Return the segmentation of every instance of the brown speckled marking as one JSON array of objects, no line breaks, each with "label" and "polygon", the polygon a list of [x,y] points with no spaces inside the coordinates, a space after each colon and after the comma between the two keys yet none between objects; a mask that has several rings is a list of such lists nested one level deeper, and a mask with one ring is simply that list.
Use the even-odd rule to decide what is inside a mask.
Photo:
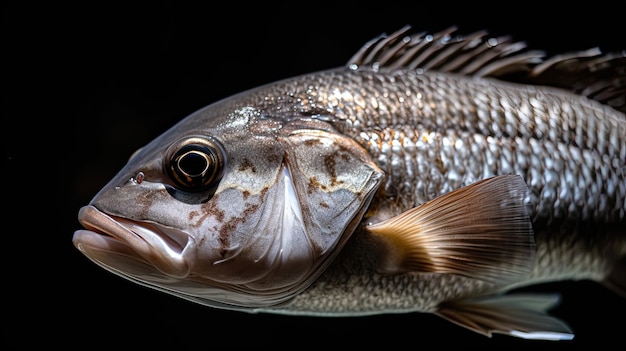
[{"label": "brown speckled marking", "polygon": [[331,155],[324,157],[324,164],[329,175],[331,179],[331,186],[335,186],[344,182],[342,181],[337,181],[337,174],[335,168],[337,163],[336,160],[339,157],[345,160],[349,158],[345,153],[336,152]]},{"label": "brown speckled marking", "polygon": [[240,223],[244,223],[247,219],[248,215],[252,213],[257,211],[260,206],[257,204],[252,204],[246,203],[245,207],[240,216],[233,217],[226,221],[222,223],[222,225],[219,229],[218,241],[220,245],[220,254],[223,258],[228,251],[228,249],[230,246],[230,234],[234,232],[237,228]]},{"label": "brown speckled marking", "polygon": [[282,157],[277,154],[272,153],[268,153],[266,158],[270,165],[271,164],[275,164],[283,161]]},{"label": "brown speckled marking", "polygon": [[151,191],[140,193],[137,199],[138,208],[142,209],[138,213],[139,218],[147,218],[147,213],[150,208],[155,201],[159,200],[158,193]]},{"label": "brown speckled marking", "polygon": [[439,155],[437,155],[435,161],[435,165],[437,169],[438,169],[440,173],[445,174],[446,171],[447,173],[447,170],[445,166],[443,161]]},{"label": "brown speckled marking", "polygon": [[238,171],[243,172],[247,170],[249,170],[253,173],[256,173],[256,168],[253,162],[248,159],[249,158],[244,158],[238,168]]},{"label": "brown speckled marking", "polygon": [[220,248],[219,252],[222,257],[226,257],[225,256],[228,251],[227,249],[230,245],[230,243],[228,235],[221,232],[217,239],[219,244]]},{"label": "brown speckled marking", "polygon": [[197,217],[199,217],[196,222],[191,224],[191,227],[200,227],[205,220],[210,216],[213,216],[218,222],[222,222],[225,216],[225,212],[216,206],[218,195],[215,195],[213,198],[214,201],[209,201],[203,204],[201,208],[202,213],[198,213],[197,211],[193,211],[189,213],[189,219],[190,221]]},{"label": "brown speckled marking", "polygon": [[304,141],[304,145],[310,147],[321,144],[321,143],[322,142],[317,139],[309,139]]},{"label": "brown speckled marking", "polygon": [[188,216],[188,219],[190,222],[193,221],[194,218],[200,215],[198,211],[191,211]]},{"label": "brown speckled marking", "polygon": [[312,176],[314,177],[309,178],[309,182],[307,188],[307,193],[310,195],[317,189],[321,188],[322,190],[326,190],[326,186],[320,183],[316,176]]},{"label": "brown speckled marking", "polygon": [[328,173],[329,174],[331,178],[331,182],[334,184],[336,180],[336,174],[335,167],[336,163],[335,158],[336,154],[332,154],[334,155],[329,155],[324,157],[324,164]]}]

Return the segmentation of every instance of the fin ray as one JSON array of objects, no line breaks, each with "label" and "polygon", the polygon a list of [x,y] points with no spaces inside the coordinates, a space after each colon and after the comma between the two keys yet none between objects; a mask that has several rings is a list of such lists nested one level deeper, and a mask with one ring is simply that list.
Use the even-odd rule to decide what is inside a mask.
[{"label": "fin ray", "polygon": [[527,50],[525,42],[513,40],[510,36],[493,37],[488,35],[487,31],[478,31],[465,35],[455,35],[457,28],[452,26],[433,34],[423,32],[411,34],[408,24],[390,35],[383,34],[367,42],[345,65],[354,70],[364,67],[376,70],[384,69],[388,70],[407,69],[434,70],[477,77],[490,77],[516,83],[552,86],[588,97],[626,113],[626,51],[603,54],[597,47],[577,52],[568,52],[547,58],[543,50]]},{"label": "fin ray", "polygon": [[398,273],[407,271],[457,274],[473,278],[501,284],[529,273],[534,264],[535,247],[533,230],[525,205],[527,194],[527,186],[519,175],[504,175],[482,180],[444,195],[383,222],[370,225],[366,229],[387,241],[389,249],[385,260],[380,265],[381,271],[387,273]]},{"label": "fin ray", "polygon": [[615,264],[609,275],[600,283],[621,297],[626,298],[626,257],[621,257]]},{"label": "fin ray", "polygon": [[[406,68],[411,69],[428,69],[472,75],[491,64],[510,67],[502,71],[530,71],[533,65],[537,64],[544,55],[543,51],[522,52],[526,45],[522,42],[513,42],[510,37],[495,38],[487,36],[487,31],[479,31],[463,36],[454,34],[458,28],[452,26],[433,34],[426,33],[410,34],[411,26],[406,26],[390,35],[383,34],[369,41],[355,54],[351,57],[346,66],[352,69],[356,69],[363,66],[377,69],[381,68],[394,69]],[[498,63],[503,57],[508,60]],[[485,70],[493,75],[494,70]]]},{"label": "fin ray", "polygon": [[523,83],[540,84],[562,88],[598,101],[626,113],[626,51],[603,54],[599,48],[592,48],[587,50],[557,55],[536,66]]},{"label": "fin ray", "polygon": [[519,294],[490,296],[443,303],[435,314],[456,324],[484,335],[491,337],[494,332],[528,339],[553,340],[572,340],[574,335],[568,325],[557,318],[548,315],[546,311],[559,303],[559,295]]}]

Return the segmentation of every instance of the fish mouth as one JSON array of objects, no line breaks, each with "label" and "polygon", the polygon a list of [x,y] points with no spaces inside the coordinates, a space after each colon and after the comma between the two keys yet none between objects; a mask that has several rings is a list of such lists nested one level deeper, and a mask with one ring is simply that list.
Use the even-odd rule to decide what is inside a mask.
[{"label": "fish mouth", "polygon": [[114,273],[139,277],[148,275],[155,276],[155,270],[173,278],[184,278],[189,274],[190,270],[189,260],[186,256],[192,245],[189,235],[178,229],[162,226],[148,222],[136,221],[104,213],[92,205],[81,207],[79,212],[78,219],[85,229],[76,231],[73,236],[73,243],[75,247],[93,261]]}]

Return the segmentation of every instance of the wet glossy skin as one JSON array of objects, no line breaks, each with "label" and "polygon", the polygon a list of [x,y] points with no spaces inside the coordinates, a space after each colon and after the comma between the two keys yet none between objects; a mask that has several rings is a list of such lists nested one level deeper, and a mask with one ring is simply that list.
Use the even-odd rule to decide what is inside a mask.
[{"label": "wet glossy skin", "polygon": [[[111,245],[104,250],[89,248],[88,241],[98,233],[80,232],[75,237],[78,246],[110,270],[203,304],[230,309],[316,315],[351,315],[407,311],[434,312],[444,302],[544,281],[567,279],[605,279],[615,262],[626,253],[626,239],[622,229],[625,218],[626,119],[623,113],[586,98],[562,90],[504,83],[485,78],[430,71],[372,69],[347,67],[284,80],[223,100],[195,113],[146,146],[90,204],[99,210],[137,223],[112,218],[128,226],[117,232],[112,221],[88,207],[82,220],[87,227],[106,231],[128,246],[114,240],[105,245],[94,240],[93,247]],[[533,273],[522,281],[501,283],[427,272],[386,275],[377,272],[380,244],[362,225],[382,221],[458,188],[496,174],[520,174],[530,187],[529,210],[535,231],[537,259]],[[171,163],[171,151],[182,139],[199,137],[214,141],[223,152],[224,169],[203,189],[181,189],[180,181],[173,181],[166,165]],[[112,250],[119,249],[136,260],[120,259]]]}]

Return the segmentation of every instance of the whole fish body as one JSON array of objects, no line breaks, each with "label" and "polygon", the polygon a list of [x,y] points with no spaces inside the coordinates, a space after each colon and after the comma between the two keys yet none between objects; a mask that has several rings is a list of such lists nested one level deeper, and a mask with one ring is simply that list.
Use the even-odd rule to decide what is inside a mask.
[{"label": "whole fish body", "polygon": [[131,156],[127,165],[78,213],[85,230],[75,232],[73,244],[95,263],[124,278],[204,305],[241,311],[323,316],[349,316],[405,312],[430,312],[483,334],[501,333],[520,337],[556,340],[574,337],[568,325],[544,312],[557,303],[559,296],[510,292],[515,288],[549,281],[591,279],[623,295],[626,281],[626,57],[622,54],[601,54],[596,50],[567,54],[544,60],[541,52],[524,50],[524,44],[479,33],[456,37],[454,28],[434,34],[408,34],[408,27],[368,42],[345,66],[279,81],[218,101],[190,115]]}]

